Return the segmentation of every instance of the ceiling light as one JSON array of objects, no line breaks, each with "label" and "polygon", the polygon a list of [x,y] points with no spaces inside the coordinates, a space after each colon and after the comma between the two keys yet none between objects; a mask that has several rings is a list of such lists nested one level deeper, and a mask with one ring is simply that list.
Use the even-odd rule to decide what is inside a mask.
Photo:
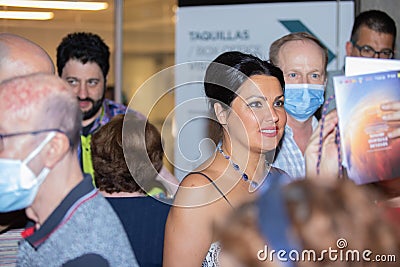
[{"label": "ceiling light", "polygon": [[33,8],[61,9],[76,10],[102,10],[108,8],[108,3],[104,2],[93,2],[71,1],[52,1],[30,0],[0,0],[0,6],[26,7]]},{"label": "ceiling light", "polygon": [[0,11],[0,18],[3,19],[16,19],[35,20],[48,20],[53,18],[54,16],[53,12],[36,12],[18,11]]}]

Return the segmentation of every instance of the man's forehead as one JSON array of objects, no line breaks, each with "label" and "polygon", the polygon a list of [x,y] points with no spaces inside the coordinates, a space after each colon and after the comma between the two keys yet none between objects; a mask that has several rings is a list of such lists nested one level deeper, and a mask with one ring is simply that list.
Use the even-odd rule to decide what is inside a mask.
[{"label": "man's forehead", "polygon": [[82,72],[86,72],[98,75],[102,75],[102,71],[100,66],[99,66],[97,62],[93,61],[88,61],[84,63],[82,61],[72,58],[71,57],[66,63],[63,69],[63,72],[82,74]]},{"label": "man's forehead", "polygon": [[363,44],[372,45],[376,45],[381,46],[378,48],[384,47],[388,48],[392,48],[392,46],[394,42],[394,37],[392,34],[380,32],[375,31],[371,29],[364,25],[364,26],[360,27],[359,31],[358,32],[358,38],[357,42],[359,42]]}]

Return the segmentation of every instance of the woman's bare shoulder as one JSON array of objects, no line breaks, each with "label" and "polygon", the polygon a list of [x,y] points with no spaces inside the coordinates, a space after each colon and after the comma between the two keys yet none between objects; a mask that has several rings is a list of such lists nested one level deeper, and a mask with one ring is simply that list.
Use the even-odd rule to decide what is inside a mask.
[{"label": "woman's bare shoulder", "polygon": [[218,173],[212,170],[200,171],[202,172],[195,171],[190,173],[184,178],[180,184],[175,200],[175,204],[179,206],[195,206],[197,207],[211,204],[216,201],[222,197],[221,193],[216,188],[216,186],[213,181],[219,178],[214,176],[218,174]]},{"label": "woman's bare shoulder", "polygon": [[185,176],[180,185],[187,187],[195,187],[202,186],[212,183],[210,182],[214,180],[214,176],[213,178],[208,171],[193,171]]}]

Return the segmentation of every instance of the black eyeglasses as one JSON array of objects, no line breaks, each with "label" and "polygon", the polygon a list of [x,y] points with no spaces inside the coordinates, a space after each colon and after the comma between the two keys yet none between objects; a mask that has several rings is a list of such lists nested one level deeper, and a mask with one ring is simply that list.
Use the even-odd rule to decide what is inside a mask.
[{"label": "black eyeglasses", "polygon": [[361,46],[358,45],[354,42],[352,42],[353,46],[359,50],[361,56],[364,57],[372,58],[375,57],[376,54],[378,54],[378,58],[390,59],[393,58],[394,54],[394,51],[391,49],[384,49],[380,51],[378,51],[374,50],[371,46],[367,45]]},{"label": "black eyeglasses", "polygon": [[43,130],[29,131],[21,132],[6,134],[0,134],[0,150],[1,152],[4,148],[4,141],[3,141],[5,138],[18,136],[22,135],[26,135],[30,134],[31,135],[35,135],[40,133],[49,132],[57,132],[65,134],[64,132],[59,129],[41,129]]}]

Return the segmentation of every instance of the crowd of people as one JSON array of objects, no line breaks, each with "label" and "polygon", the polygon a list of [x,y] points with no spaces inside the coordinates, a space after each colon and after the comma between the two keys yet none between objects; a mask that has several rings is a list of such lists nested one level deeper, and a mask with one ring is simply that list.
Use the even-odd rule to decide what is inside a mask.
[{"label": "crowd of people", "polygon": [[[40,46],[20,36],[0,32],[0,161],[0,265],[13,266],[227,266],[374,266],[372,262],[336,261],[326,257],[319,261],[272,260],[267,248],[289,254],[294,251],[311,250],[322,256],[327,248],[367,251],[374,255],[390,255],[400,260],[400,192],[396,187],[382,190],[357,186],[347,179],[341,179],[341,158],[337,136],[338,117],[334,106],[324,107],[322,120],[317,120],[316,112],[331,95],[331,77],[338,74],[327,72],[328,54],[326,47],[313,35],[303,32],[288,34],[271,43],[268,60],[238,51],[227,51],[217,56],[207,67],[204,79],[204,89],[218,135],[215,152],[180,182],[163,166],[163,148],[160,132],[141,113],[105,98],[110,54],[108,46],[95,33],[75,32],[64,37],[57,48],[56,67],[47,53]],[[383,11],[371,10],[358,14],[345,52],[350,56],[384,58],[394,58],[396,31],[395,22]],[[385,120],[398,122],[400,118],[400,102],[389,101],[381,106],[387,113]],[[393,128],[388,138],[400,138],[400,128]],[[348,241],[344,247],[339,241]]]}]

